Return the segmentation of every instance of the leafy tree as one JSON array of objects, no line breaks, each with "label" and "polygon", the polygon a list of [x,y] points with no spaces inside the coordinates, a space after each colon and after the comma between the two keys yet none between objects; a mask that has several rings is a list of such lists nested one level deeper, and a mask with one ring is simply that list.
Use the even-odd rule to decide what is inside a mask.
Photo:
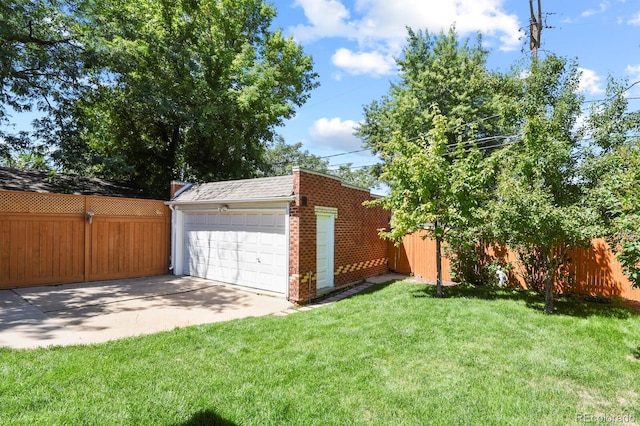
[{"label": "leafy tree", "polygon": [[592,145],[584,164],[586,179],[591,188],[591,202],[599,214],[602,224],[601,234],[607,239],[613,250],[617,252],[624,271],[636,287],[640,287],[640,197],[638,189],[640,185],[640,143],[636,134],[640,126],[640,111],[628,112],[628,101],[624,94],[629,87],[626,82],[617,82],[610,78],[605,101],[592,105],[588,121]]},{"label": "leafy tree", "polygon": [[425,229],[427,235],[436,240],[436,264],[437,268],[436,297],[442,297],[442,243],[446,241],[455,242],[456,232],[452,232],[472,225],[474,213],[479,208],[484,188],[481,157],[480,152],[474,144],[466,145],[459,143],[455,151],[448,148],[450,127],[446,117],[438,113],[438,108],[434,105],[431,112],[434,126],[425,137],[408,139],[395,132],[381,150],[383,162],[380,180],[389,186],[389,194],[368,204],[379,205],[393,212],[389,231],[382,231],[380,236],[398,241],[406,234]]},{"label": "leafy tree", "polygon": [[[396,228],[389,237],[400,238],[399,232],[410,231],[430,222],[437,226],[430,232],[440,246],[445,239],[459,261],[472,262],[476,259],[474,243],[478,240],[477,212],[473,207],[488,193],[477,185],[490,185],[490,180],[474,175],[481,168],[475,155],[485,156],[502,143],[505,135],[512,135],[516,117],[501,106],[509,101],[513,88],[510,76],[488,71],[486,65],[488,52],[482,48],[480,35],[474,44],[467,41],[460,43],[454,27],[447,32],[436,35],[421,31],[408,31],[407,43],[398,61],[400,80],[391,85],[389,94],[365,107],[363,123],[356,132],[367,146],[383,158],[381,181],[390,185],[391,191],[388,205],[407,212],[405,218],[403,213],[394,213]],[[398,161],[414,164],[408,153],[418,153],[429,149],[430,160],[424,159],[420,167],[435,167],[431,170],[406,171]],[[455,156],[447,154],[462,143],[458,155],[474,152],[477,145],[480,149],[468,159],[469,164],[454,161]],[[457,189],[445,189],[446,184],[469,191],[469,197],[465,200],[455,198],[462,193]],[[450,173],[468,173],[467,183]],[[445,147],[429,147],[435,141],[443,143]],[[430,221],[421,216],[427,213],[434,215]],[[437,121],[441,133],[433,134]],[[430,199],[433,193],[438,199]]]},{"label": "leafy tree", "polygon": [[604,175],[599,185],[594,191],[596,207],[598,206],[605,221],[605,235],[618,255],[618,259],[623,266],[623,270],[635,287],[640,287],[640,143],[637,139],[630,143],[622,145],[609,154],[607,163],[611,166],[610,172]]},{"label": "leafy tree", "polygon": [[263,172],[264,176],[279,176],[291,174],[293,167],[298,166],[306,169],[323,172],[328,172],[329,161],[311,153],[307,150],[303,150],[301,141],[292,145],[286,143],[283,137],[279,135],[274,142],[268,145],[265,152],[264,161],[265,164]]},{"label": "leafy tree", "polygon": [[545,313],[553,313],[553,297],[555,277],[559,269],[567,259],[566,252],[573,247],[588,246],[595,233],[594,225],[596,221],[586,202],[583,179],[580,172],[581,134],[575,130],[580,111],[581,98],[577,93],[579,75],[576,65],[558,57],[550,56],[542,61],[533,61],[529,74],[520,80],[520,95],[511,107],[521,118],[521,139],[494,155],[492,161],[498,174],[495,198],[489,205],[486,223],[490,225],[493,237],[517,252],[521,262],[533,254],[540,254],[545,280]]},{"label": "leafy tree", "polygon": [[500,114],[499,109],[507,79],[498,73],[490,73],[486,67],[488,52],[482,48],[480,35],[472,46],[468,40],[460,44],[454,26],[448,32],[435,35],[428,32],[408,30],[407,43],[397,63],[400,70],[400,81],[391,85],[390,92],[379,101],[374,101],[364,109],[364,120],[357,132],[367,146],[375,152],[383,150],[390,136],[395,132],[407,139],[420,138],[434,127],[435,111],[431,106],[437,105],[439,113],[445,116],[450,124],[446,131],[448,144],[455,144],[458,140],[481,139],[480,145],[496,145],[497,135],[504,135],[513,120],[511,114]]},{"label": "leafy tree", "polygon": [[0,3],[0,158],[11,164],[11,155],[31,149],[33,136],[26,133],[12,134],[7,127],[11,122],[10,114],[14,111],[18,113],[31,111],[34,107],[41,110],[48,111],[54,103],[76,91],[82,84],[83,64],[87,59],[82,44],[84,30],[81,21],[78,17],[82,6],[82,2],[60,0],[14,0]]},{"label": "leafy tree", "polygon": [[312,154],[307,150],[303,150],[301,141],[292,145],[286,143],[283,137],[278,135],[275,142],[268,145],[265,152],[263,170],[258,174],[261,176],[278,176],[290,174],[294,166],[298,166],[306,169],[337,176],[347,183],[365,188],[371,188],[377,185],[377,181],[376,174],[377,170],[377,166],[371,166],[354,168],[351,163],[340,165],[338,169],[330,169],[329,165],[329,161],[319,156]]},{"label": "leafy tree", "polygon": [[308,92],[317,85],[311,59],[291,38],[285,38],[280,30],[270,29],[276,9],[260,0],[214,0],[169,2],[160,0],[146,2],[103,0],[88,3],[84,17],[92,35],[85,40],[85,47],[96,58],[93,71],[87,78],[90,84],[71,101],[60,102],[54,115],[38,123],[43,135],[50,135],[48,141],[60,147],[53,157],[64,169],[85,173],[90,172],[116,178],[127,177],[158,195],[164,197],[169,180],[175,178],[203,181],[249,177],[263,166],[263,155],[266,144],[274,138],[276,128],[309,98]]},{"label": "leafy tree", "polygon": [[361,167],[360,166],[354,167],[352,163],[341,164],[336,170],[328,170],[328,173],[333,174],[341,178],[344,182],[364,188],[370,189],[375,187],[379,184],[378,177],[381,171],[380,169],[380,165],[365,166]]}]

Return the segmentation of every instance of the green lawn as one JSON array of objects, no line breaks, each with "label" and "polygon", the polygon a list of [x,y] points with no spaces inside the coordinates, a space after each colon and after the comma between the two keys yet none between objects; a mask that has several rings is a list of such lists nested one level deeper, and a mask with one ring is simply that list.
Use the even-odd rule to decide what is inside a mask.
[{"label": "green lawn", "polygon": [[591,303],[575,299],[559,299],[557,315],[542,314],[543,298],[524,292],[478,288],[445,288],[445,299],[435,299],[431,288],[399,281],[313,311],[300,312],[284,317],[269,316],[189,328],[86,347],[66,347],[26,351],[0,350],[0,424],[150,424],[183,425],[208,424],[274,425],[287,424],[312,425],[377,424],[381,425],[450,424],[559,424],[578,424],[585,420],[616,420],[640,424],[640,312],[614,304]]}]

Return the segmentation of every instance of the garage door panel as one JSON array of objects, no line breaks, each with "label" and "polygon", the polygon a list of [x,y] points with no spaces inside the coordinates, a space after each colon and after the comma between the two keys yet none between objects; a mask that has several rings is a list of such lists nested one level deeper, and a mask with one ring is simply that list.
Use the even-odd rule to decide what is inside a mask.
[{"label": "garage door panel", "polygon": [[184,253],[185,274],[191,275],[278,292],[285,293],[287,281],[287,260],[286,251],[288,247],[286,239],[285,213],[237,213],[228,211],[219,213],[197,214],[185,214]]}]

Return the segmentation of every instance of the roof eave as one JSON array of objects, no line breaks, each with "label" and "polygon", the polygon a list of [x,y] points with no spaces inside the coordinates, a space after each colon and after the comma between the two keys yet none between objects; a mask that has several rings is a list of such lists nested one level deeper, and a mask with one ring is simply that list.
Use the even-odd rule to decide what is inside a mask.
[{"label": "roof eave", "polygon": [[165,204],[173,206],[178,205],[194,205],[217,204],[223,204],[258,203],[289,202],[293,201],[297,198],[293,196],[279,197],[260,198],[240,199],[221,199],[199,200],[187,200],[183,201],[179,200],[174,200],[165,202]]}]

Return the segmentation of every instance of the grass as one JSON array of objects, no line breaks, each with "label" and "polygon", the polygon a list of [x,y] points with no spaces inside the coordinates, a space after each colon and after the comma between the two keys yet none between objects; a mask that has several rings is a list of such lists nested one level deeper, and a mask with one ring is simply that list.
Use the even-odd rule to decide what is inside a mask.
[{"label": "grass", "polygon": [[629,424],[640,423],[640,317],[637,310],[614,304],[591,303],[578,299],[559,299],[557,315],[542,314],[543,298],[521,291],[455,287],[445,289],[445,299],[435,299],[431,287],[398,281],[313,311],[300,312],[284,317],[262,317],[194,327],[91,346],[61,347],[24,351],[0,349],[0,424],[43,424],[280,425],[377,424],[381,425],[448,424],[574,424],[618,415]]}]

